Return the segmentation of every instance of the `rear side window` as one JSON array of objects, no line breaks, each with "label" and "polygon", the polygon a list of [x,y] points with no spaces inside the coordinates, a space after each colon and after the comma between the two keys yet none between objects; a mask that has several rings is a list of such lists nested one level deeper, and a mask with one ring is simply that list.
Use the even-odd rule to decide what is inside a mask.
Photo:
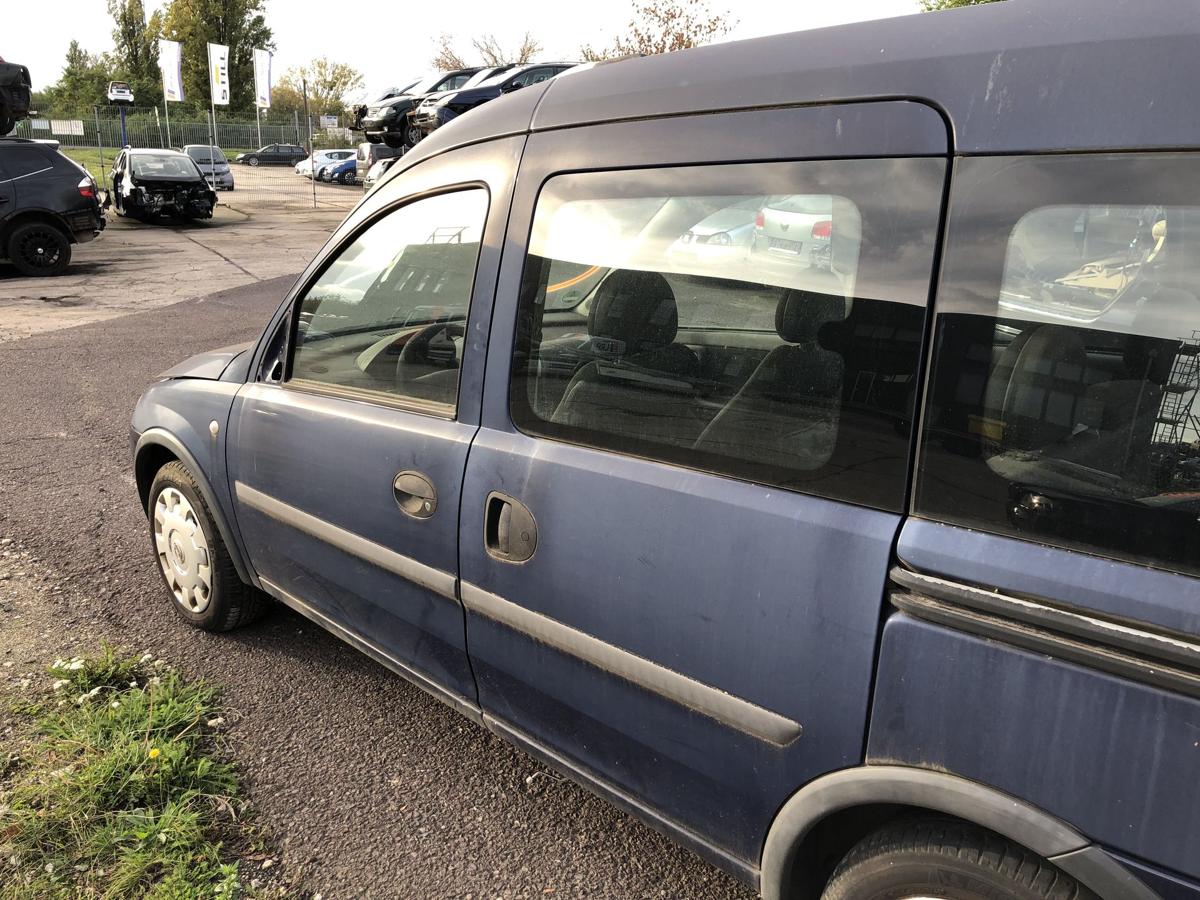
[{"label": "rear side window", "polygon": [[916,499],[918,513],[970,526],[1177,570],[1200,571],[1200,303],[1200,177],[1190,156],[1164,155],[963,161],[958,175],[964,186],[953,214],[945,280],[939,302],[931,391],[926,416]]},{"label": "rear side window", "polygon": [[49,174],[54,167],[52,159],[43,151],[30,146],[11,145],[0,148],[6,178],[15,181],[32,177],[41,174]]},{"label": "rear side window", "polygon": [[398,400],[450,415],[455,408],[466,321],[488,201],[485,189],[469,189],[416,200],[378,219],[341,250],[300,300],[289,383],[299,387],[333,390],[364,400]]},{"label": "rear side window", "polygon": [[561,175],[548,181],[538,200],[523,281],[509,405],[516,425],[526,433],[894,510],[903,500],[918,363],[944,171],[942,160],[822,161]]}]

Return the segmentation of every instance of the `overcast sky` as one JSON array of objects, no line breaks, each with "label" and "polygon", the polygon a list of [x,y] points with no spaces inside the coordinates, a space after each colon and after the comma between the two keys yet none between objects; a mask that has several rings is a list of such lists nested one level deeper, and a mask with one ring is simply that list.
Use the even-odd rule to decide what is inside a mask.
[{"label": "overcast sky", "polygon": [[[407,5],[363,2],[327,3],[267,0],[267,18],[277,46],[273,68],[276,77],[288,68],[322,55],[354,65],[365,77],[369,94],[427,71],[437,37],[445,30],[453,34],[460,56],[475,61],[469,38],[480,33],[494,33],[505,47],[515,47],[527,29],[543,44],[543,59],[575,59],[583,42],[602,47],[623,31],[631,16],[631,0],[593,0],[588,3],[553,0],[460,0],[439,18],[428,4]],[[52,20],[47,20],[45,3],[5,1],[5,27],[0,37],[0,57],[29,66],[37,90],[57,81],[70,40],[76,39],[91,52],[112,49],[111,26],[104,0],[55,0]],[[731,8],[738,22],[726,39],[740,39],[917,12],[918,0],[795,0],[789,4],[766,0],[710,0],[714,9]],[[148,11],[164,4],[147,0]]]}]

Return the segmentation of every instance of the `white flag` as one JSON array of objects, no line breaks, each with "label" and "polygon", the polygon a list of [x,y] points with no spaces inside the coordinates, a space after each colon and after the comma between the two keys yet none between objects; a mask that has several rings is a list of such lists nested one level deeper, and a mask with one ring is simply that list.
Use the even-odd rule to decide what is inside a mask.
[{"label": "white flag", "polygon": [[229,105],[230,99],[230,85],[228,60],[229,52],[229,46],[209,43],[208,47],[210,87],[212,102],[218,105]]},{"label": "white flag", "polygon": [[256,106],[260,108],[271,108],[271,68],[272,54],[267,50],[254,48],[253,55],[256,96]]},{"label": "white flag", "polygon": [[162,75],[164,99],[168,101],[180,102],[184,100],[184,96],[181,72],[181,46],[179,42],[167,40],[159,40],[159,62]]}]

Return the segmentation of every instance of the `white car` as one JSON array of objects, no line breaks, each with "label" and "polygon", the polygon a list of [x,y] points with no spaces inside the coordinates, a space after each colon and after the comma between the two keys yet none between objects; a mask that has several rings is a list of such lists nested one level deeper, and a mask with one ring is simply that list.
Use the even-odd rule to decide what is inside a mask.
[{"label": "white car", "polygon": [[319,172],[323,166],[337,163],[353,157],[357,152],[353,149],[334,149],[330,150],[317,151],[311,156],[307,157],[296,164],[294,168],[296,173],[312,179],[314,168]]},{"label": "white car", "polygon": [[134,102],[134,96],[131,87],[127,82],[121,81],[113,81],[108,83],[107,98],[110,103],[115,103],[129,105]]}]

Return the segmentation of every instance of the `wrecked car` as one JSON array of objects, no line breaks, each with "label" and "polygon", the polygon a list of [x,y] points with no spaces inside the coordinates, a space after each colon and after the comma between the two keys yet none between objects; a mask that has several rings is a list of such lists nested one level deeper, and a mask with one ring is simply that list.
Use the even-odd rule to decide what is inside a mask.
[{"label": "wrecked car", "polygon": [[211,218],[218,199],[193,159],[184,153],[171,150],[126,148],[118,154],[111,173],[112,191],[111,202],[118,215],[147,219],[162,213],[182,218]]}]

